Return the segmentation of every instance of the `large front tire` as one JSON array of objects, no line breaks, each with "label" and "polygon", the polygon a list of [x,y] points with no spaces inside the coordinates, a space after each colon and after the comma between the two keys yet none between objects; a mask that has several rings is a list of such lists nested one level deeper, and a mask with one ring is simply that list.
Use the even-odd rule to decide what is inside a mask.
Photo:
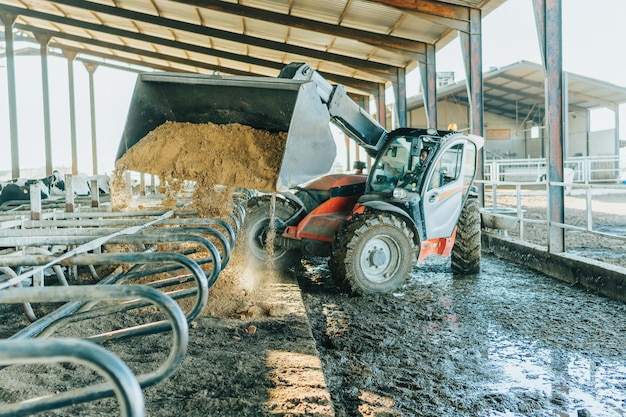
[{"label": "large front tire", "polygon": [[481,249],[481,226],[479,204],[477,198],[468,198],[460,215],[457,225],[456,239],[451,254],[451,262],[452,272],[459,275],[474,274],[478,273],[480,269]]},{"label": "large front tire", "polygon": [[369,213],[362,215],[357,215],[343,225],[336,237],[329,265],[336,281],[344,289],[356,295],[390,293],[402,285],[408,277],[415,262],[416,247],[413,238],[413,233],[402,219],[388,213]]},{"label": "large front tire", "polygon": [[281,247],[275,244],[276,232],[276,226],[285,221],[295,214],[297,209],[293,204],[283,198],[276,198],[274,217],[274,224],[272,224],[271,213],[271,196],[266,196],[250,199],[247,204],[245,221],[242,231],[243,244],[248,254],[248,261],[255,266],[272,266],[282,269],[286,269],[295,264],[300,258],[300,254],[297,250]]}]

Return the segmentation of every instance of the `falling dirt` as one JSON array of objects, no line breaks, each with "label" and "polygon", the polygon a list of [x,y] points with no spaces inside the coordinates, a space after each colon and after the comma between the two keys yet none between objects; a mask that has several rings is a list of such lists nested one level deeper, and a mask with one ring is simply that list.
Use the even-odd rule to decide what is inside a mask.
[{"label": "falling dirt", "polygon": [[274,133],[239,124],[229,124],[219,125],[210,123],[202,124],[167,122],[151,132],[126,152],[116,163],[116,170],[120,172],[130,170],[158,175],[163,183],[172,183],[177,180],[191,180],[206,184],[271,191],[275,189],[286,140],[286,132]]},{"label": "falling dirt", "polygon": [[[174,209],[184,191],[186,181],[193,181],[193,193],[187,208],[197,210],[201,217],[229,220],[233,209],[233,196],[237,188],[261,190],[275,190],[286,139],[286,132],[274,133],[235,123],[219,125],[211,123],[201,124],[167,122],[151,132],[131,148],[117,161],[113,184],[113,199],[115,209],[120,210],[132,204],[125,174],[129,170],[157,175],[161,185],[160,192],[165,194],[161,206]],[[212,287],[205,313],[212,316],[248,318],[280,313],[281,309],[263,300],[263,290],[256,287],[251,276],[260,272],[252,270],[241,247],[236,245],[232,254],[229,265],[221,272],[218,282]]]}]

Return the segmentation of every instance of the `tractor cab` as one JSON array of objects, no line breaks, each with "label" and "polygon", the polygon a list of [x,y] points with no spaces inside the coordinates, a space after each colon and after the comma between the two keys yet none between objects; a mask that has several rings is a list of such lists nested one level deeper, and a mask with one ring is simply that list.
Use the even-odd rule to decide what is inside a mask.
[{"label": "tractor cab", "polygon": [[434,129],[398,129],[390,134],[388,141],[379,154],[370,172],[368,193],[392,194],[394,189],[399,186],[405,187],[410,185],[409,189],[416,193],[419,180],[423,175],[440,141],[439,137]]},{"label": "tractor cab", "polygon": [[420,240],[425,240],[451,236],[475,175],[477,150],[482,145],[481,138],[452,131],[437,131],[433,129],[398,129],[389,134],[388,142],[381,150],[371,169],[365,194],[358,203],[380,210],[384,204],[400,208],[416,227],[420,236]]}]

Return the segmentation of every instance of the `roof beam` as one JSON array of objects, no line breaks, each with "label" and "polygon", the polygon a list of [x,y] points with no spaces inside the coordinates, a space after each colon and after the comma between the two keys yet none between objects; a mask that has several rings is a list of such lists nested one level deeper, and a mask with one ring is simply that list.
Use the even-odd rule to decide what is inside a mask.
[{"label": "roof beam", "polygon": [[[185,31],[240,43],[284,52],[331,62],[335,62],[362,71],[369,72],[378,77],[389,81],[395,73],[395,67],[377,62],[327,52],[279,42],[268,40],[211,28],[204,26],[120,8],[97,3],[80,0],[53,0],[57,3],[90,11],[152,24],[172,29]],[[93,25],[103,27],[108,29],[109,27],[98,25]],[[91,28],[93,30],[103,30]]]},{"label": "roof beam", "polygon": [[466,33],[470,33],[470,8],[468,7],[450,4],[432,0],[368,0],[368,1],[385,5],[400,9],[414,16]]},{"label": "roof beam", "polygon": [[[212,65],[201,61],[197,61],[147,50],[127,46],[99,40],[91,38],[87,38],[62,32],[48,30],[28,25],[19,24],[15,24],[15,27],[20,30],[47,34],[58,39],[66,39],[71,41],[129,53],[177,63],[205,69],[213,71],[218,71],[226,73],[235,73],[238,71],[220,66]],[[372,82],[350,77],[346,77],[334,74],[329,74],[317,71],[330,82],[338,83],[357,90],[368,93],[377,89],[377,83]],[[61,44],[60,48],[66,48]],[[250,72],[245,75],[251,75]],[[278,70],[282,69],[282,65],[279,69]]]},{"label": "roof beam", "polygon": [[[5,10],[20,15],[26,16],[51,22],[73,26],[89,30],[101,32],[125,38],[133,39],[153,44],[160,45],[226,59],[265,67],[280,71],[285,65],[284,63],[267,60],[215,49],[207,47],[172,40],[144,34],[78,20],[44,13],[27,9],[16,8],[8,6],[0,5],[0,11]],[[379,78],[379,79],[386,80],[392,76]],[[375,74],[370,73],[373,78],[377,78]]]},{"label": "roof beam", "polygon": [[[523,98],[534,100],[539,104],[543,105],[544,103],[543,95],[529,94],[521,90],[517,90],[509,88],[496,84],[488,82],[484,82],[484,87],[490,89],[504,92],[508,95],[513,95],[518,97]],[[584,108],[574,105],[570,103],[569,108],[582,111],[586,110]],[[506,100],[500,96],[494,96],[493,94],[489,94],[489,99],[492,100],[498,98],[502,100]],[[588,97],[589,101],[596,102],[599,100],[595,98]],[[569,96],[573,96],[575,94],[570,92]],[[512,103],[511,99],[506,101]]]},{"label": "roof beam", "polygon": [[[71,47],[57,42],[51,42],[49,46],[55,48],[65,51],[70,51],[88,56],[101,58],[111,61],[111,60],[133,65],[140,66],[166,72],[187,72],[182,69],[163,64],[163,65],[131,58],[91,50],[84,48]],[[97,63],[99,65],[105,66],[125,71],[140,73],[145,71],[140,69],[124,67],[120,65],[116,65],[109,62],[102,62],[80,56],[75,59],[80,61]],[[227,72],[231,75],[249,75],[249,73],[241,71],[221,68],[214,66],[214,72]],[[153,58],[161,59],[154,55]],[[188,66],[193,67],[189,62]]]},{"label": "roof beam", "polygon": [[[125,38],[132,39],[152,44],[165,46],[177,49],[184,50],[216,57],[247,63],[253,65],[257,65],[279,70],[283,68],[284,64],[277,62],[245,56],[229,52],[216,50],[212,48],[186,43],[144,34],[92,23],[56,15],[49,14],[28,9],[24,9],[7,6],[0,4],[0,11],[6,11],[10,13],[56,23],[104,33]],[[59,37],[62,32],[55,32]]]},{"label": "roof beam", "polygon": [[355,40],[383,49],[390,50],[395,53],[402,53],[411,59],[421,61],[425,59],[426,43],[402,38],[335,25],[308,19],[241,5],[229,3],[218,0],[174,0],[174,1],[198,7],[222,12],[259,20],[297,28]]},{"label": "roof beam", "polygon": [[[581,93],[573,92],[569,89],[568,94],[571,98],[576,98],[598,104],[600,106],[606,107],[610,109],[614,109],[619,103],[617,103],[597,97],[586,95]],[[500,77],[504,78],[511,81],[518,82],[528,85],[533,86],[536,84],[527,81],[523,78],[518,78],[510,76],[506,74],[501,74]],[[569,107],[585,111],[588,109],[570,104],[572,103],[570,102]],[[503,89],[505,88],[497,86],[499,87],[491,87],[494,88]]]},{"label": "roof beam", "polygon": [[497,84],[488,81],[484,81],[484,87],[493,90],[501,91],[509,94],[529,99],[537,100],[535,101],[539,102],[543,102],[542,96],[538,96],[534,94],[525,93],[523,90],[519,90],[513,89]]}]

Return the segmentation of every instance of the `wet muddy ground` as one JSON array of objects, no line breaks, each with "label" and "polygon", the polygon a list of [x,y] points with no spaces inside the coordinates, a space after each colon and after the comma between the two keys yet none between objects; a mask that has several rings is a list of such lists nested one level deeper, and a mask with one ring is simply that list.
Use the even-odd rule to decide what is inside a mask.
[{"label": "wet muddy ground", "polygon": [[[288,307],[285,314],[274,317],[235,318],[199,317],[191,328],[189,349],[180,369],[166,381],[145,390],[147,416],[163,417],[186,416],[481,416],[624,416],[626,412],[626,306],[487,255],[477,276],[453,278],[447,261],[433,260],[414,270],[409,281],[397,293],[384,296],[348,297],[334,285],[324,258],[307,260],[282,282],[267,284]],[[97,375],[80,367],[68,364],[56,366],[13,367],[0,371],[0,402],[12,402],[27,395],[61,391],[95,382]],[[137,373],[148,372],[166,357],[171,339],[167,333],[108,346]],[[47,416],[117,416],[117,401],[108,399],[41,414]],[[18,316],[19,311],[1,310],[3,320]]]},{"label": "wet muddy ground", "polygon": [[[280,314],[248,317],[199,317],[190,328],[190,346],[181,367],[167,380],[144,391],[147,417],[194,416],[452,416],[561,416],[625,417],[626,413],[626,304],[616,302],[489,255],[484,255],[481,272],[475,276],[453,277],[447,260],[435,259],[415,268],[406,284],[395,295],[352,297],[340,292],[333,282],[324,257],[306,260],[281,280],[262,283],[273,302],[285,305]],[[91,384],[98,377],[77,365],[13,367],[0,371],[0,404],[34,396]],[[170,335],[158,334],[108,346],[137,373],[153,370],[168,355]],[[48,416],[118,416],[117,401],[108,399],[41,414]],[[19,306],[0,306],[0,337],[7,337],[13,329],[27,324]],[[144,317],[100,319],[97,328],[121,321],[131,323],[143,321]],[[610,260],[611,245],[602,243],[601,253]],[[603,213],[610,225],[617,222],[615,213]],[[583,244],[592,249],[593,238]],[[623,256],[612,257],[618,265]]]},{"label": "wet muddy ground", "polygon": [[326,376],[338,416],[576,416],[586,412],[593,416],[622,416],[626,414],[626,305],[593,295],[556,280],[488,256],[482,262],[482,271],[475,277],[454,278],[444,262],[430,262],[415,270],[409,282],[400,292],[389,296],[352,298],[340,293],[329,279],[326,267],[320,261],[307,264],[300,280],[307,309]]}]

